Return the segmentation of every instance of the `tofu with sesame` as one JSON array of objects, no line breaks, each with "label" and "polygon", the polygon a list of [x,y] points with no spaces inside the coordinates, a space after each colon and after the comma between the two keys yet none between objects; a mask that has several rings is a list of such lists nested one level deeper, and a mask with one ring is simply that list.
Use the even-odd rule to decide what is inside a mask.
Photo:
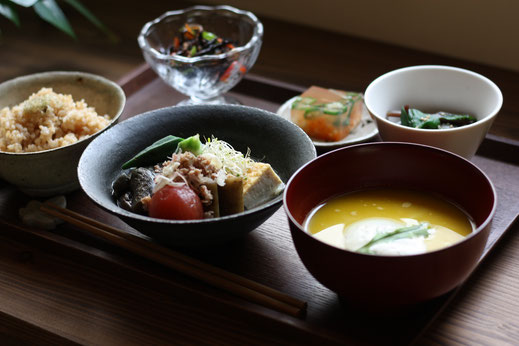
[{"label": "tofu with sesame", "polygon": [[247,171],[247,178],[244,182],[243,187],[243,195],[244,207],[247,209],[251,209],[270,200],[281,193],[284,187],[284,184],[269,164],[257,162]]}]

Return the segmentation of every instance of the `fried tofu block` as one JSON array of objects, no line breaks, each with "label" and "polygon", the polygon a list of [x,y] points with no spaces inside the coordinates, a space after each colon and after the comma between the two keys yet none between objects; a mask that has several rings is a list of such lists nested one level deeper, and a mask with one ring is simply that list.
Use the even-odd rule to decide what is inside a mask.
[{"label": "fried tofu block", "polygon": [[283,190],[284,185],[280,178],[273,170],[270,164],[256,162],[247,173],[247,178],[243,186],[243,198],[245,209],[251,209],[270,200],[279,194]]},{"label": "fried tofu block", "polygon": [[219,214],[220,216],[224,216],[238,213],[244,211],[243,186],[243,178],[229,175],[226,179],[224,186],[218,186]]},{"label": "fried tofu block", "polygon": [[324,141],[338,141],[348,136],[355,127],[360,123],[364,109],[363,94],[333,89],[327,89],[320,87],[312,86],[303,93],[292,103],[291,116],[292,121],[304,130],[313,139]]}]

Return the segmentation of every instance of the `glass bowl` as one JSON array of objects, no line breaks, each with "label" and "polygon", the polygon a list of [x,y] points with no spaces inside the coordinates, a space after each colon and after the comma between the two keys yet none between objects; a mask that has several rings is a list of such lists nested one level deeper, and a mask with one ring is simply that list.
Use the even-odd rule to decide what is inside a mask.
[{"label": "glass bowl", "polygon": [[[253,65],[257,58],[262,44],[263,28],[262,24],[253,13],[228,6],[194,6],[186,9],[167,12],[144,25],[138,38],[138,42],[143,52],[145,60],[164,81],[178,91],[191,98],[180,103],[185,104],[194,104],[209,103],[213,104],[232,103],[240,103],[236,100],[222,95],[235,86]],[[221,38],[227,39],[234,43],[234,48],[226,52],[218,54],[202,54],[189,57],[178,54],[171,54],[174,38],[184,27],[186,23],[202,25],[204,31],[210,32]]]}]

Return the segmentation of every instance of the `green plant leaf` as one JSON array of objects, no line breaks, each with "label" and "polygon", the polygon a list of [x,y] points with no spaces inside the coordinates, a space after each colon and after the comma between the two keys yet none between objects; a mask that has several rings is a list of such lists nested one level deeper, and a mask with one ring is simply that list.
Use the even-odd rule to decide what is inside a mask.
[{"label": "green plant leaf", "polygon": [[23,7],[32,7],[35,3],[39,1],[40,0],[9,0],[7,1]]},{"label": "green plant leaf", "polygon": [[12,21],[15,25],[19,27],[20,25],[20,21],[17,13],[13,4],[9,1],[4,0],[0,0],[0,15],[1,15]]},{"label": "green plant leaf", "polygon": [[401,124],[405,126],[412,127],[414,127],[412,120],[410,116],[405,107],[406,106],[402,106],[401,111]]},{"label": "green plant leaf", "polygon": [[105,26],[93,13],[89,10],[78,0],[63,0],[79,12],[86,18],[94,25],[108,36],[110,40],[114,42],[118,41],[118,37]]},{"label": "green plant leaf", "polygon": [[427,129],[438,129],[440,126],[440,120],[438,114],[431,114],[422,112],[417,109],[409,109],[409,113],[411,118],[413,119],[413,123],[414,127],[418,128]]},{"label": "green plant leaf", "polygon": [[474,117],[470,115],[466,114],[455,114],[443,112],[439,112],[440,117],[440,121],[443,123],[447,123],[456,126],[461,126],[465,125],[470,124],[477,121],[478,120]]},{"label": "green plant leaf", "polygon": [[401,114],[401,124],[405,126],[424,129],[438,129],[440,125],[440,120],[438,114],[430,114],[424,113],[417,109],[412,109],[410,108],[406,111],[405,107],[402,107]]},{"label": "green plant leaf", "polygon": [[44,20],[48,22],[64,32],[70,36],[76,39],[76,36],[73,30],[64,14],[60,8],[57,4],[55,0],[38,0],[34,5],[34,9],[37,14]]}]

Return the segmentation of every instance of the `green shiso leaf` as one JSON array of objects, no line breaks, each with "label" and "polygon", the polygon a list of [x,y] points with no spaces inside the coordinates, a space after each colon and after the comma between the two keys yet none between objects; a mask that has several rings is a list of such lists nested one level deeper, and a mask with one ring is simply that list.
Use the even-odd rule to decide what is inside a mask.
[{"label": "green shiso leaf", "polygon": [[122,165],[122,169],[134,167],[144,167],[153,165],[166,160],[168,156],[170,156],[176,151],[178,144],[184,139],[176,136],[169,135],[155,142],[141,151],[132,158]]}]

